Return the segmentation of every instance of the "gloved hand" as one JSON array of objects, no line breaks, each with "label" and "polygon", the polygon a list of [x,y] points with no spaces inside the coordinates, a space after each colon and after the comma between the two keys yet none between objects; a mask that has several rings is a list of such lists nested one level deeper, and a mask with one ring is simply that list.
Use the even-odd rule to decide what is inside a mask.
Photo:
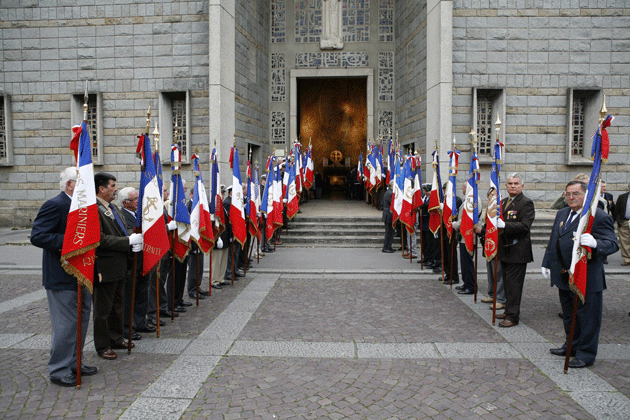
[{"label": "gloved hand", "polygon": [[168,223],[167,227],[169,231],[172,231],[177,229],[177,222],[174,220],[173,220]]},{"label": "gloved hand", "polygon": [[544,278],[548,280],[550,279],[550,269],[545,267],[541,267],[541,271]]},{"label": "gloved hand", "polygon": [[460,222],[456,221],[454,221],[453,223],[452,221],[452,226],[454,230],[459,230],[460,228]]},{"label": "gloved hand", "polygon": [[211,222],[214,222],[215,218],[214,214],[210,214],[210,218]]},{"label": "gloved hand", "polygon": [[141,242],[140,244],[136,244],[132,245],[132,252],[138,253],[136,252],[141,252],[143,248],[143,244]]},{"label": "gloved hand", "polygon": [[444,203],[440,203],[439,207],[442,212],[444,208]]},{"label": "gloved hand", "polygon": [[597,248],[597,242],[594,237],[590,234],[589,233],[585,233],[580,236],[580,245],[585,246],[587,246],[593,249]]},{"label": "gloved hand", "polygon": [[501,219],[499,218],[497,221],[497,228],[499,228],[500,229],[505,227],[505,222]]},{"label": "gloved hand", "polygon": [[142,234],[138,233],[134,233],[129,236],[129,244],[133,246],[134,245],[138,244],[142,245],[143,241],[142,236]]},{"label": "gloved hand", "polygon": [[437,238],[435,239],[439,238],[439,231],[436,231],[434,234],[434,238]]},{"label": "gloved hand", "polygon": [[222,249],[223,247],[223,242],[221,238],[219,237],[217,240],[217,247],[218,249]]},{"label": "gloved hand", "polygon": [[287,203],[287,199],[283,199],[283,203]]}]

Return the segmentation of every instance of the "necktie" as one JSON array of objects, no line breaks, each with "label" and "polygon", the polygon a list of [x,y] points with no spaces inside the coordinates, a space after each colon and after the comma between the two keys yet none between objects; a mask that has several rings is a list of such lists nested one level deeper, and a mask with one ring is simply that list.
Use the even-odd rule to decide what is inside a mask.
[{"label": "necktie", "polygon": [[576,214],[576,212],[575,211],[571,211],[571,212],[568,219],[567,220],[567,225],[571,224]]},{"label": "necktie", "polygon": [[127,236],[127,230],[118,213],[112,203],[111,205],[111,202],[109,206],[117,222],[123,233]]}]

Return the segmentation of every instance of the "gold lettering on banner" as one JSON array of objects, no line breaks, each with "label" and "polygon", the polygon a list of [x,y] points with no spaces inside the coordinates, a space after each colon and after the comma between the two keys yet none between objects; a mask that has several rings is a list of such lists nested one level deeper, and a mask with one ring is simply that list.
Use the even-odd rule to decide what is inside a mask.
[{"label": "gold lettering on banner", "polygon": [[78,216],[76,229],[75,234],[73,240],[73,244],[81,246],[85,237],[85,234],[87,230],[87,219],[88,219],[87,215],[88,211],[87,207],[80,207],[78,210]]},{"label": "gold lettering on banner", "polygon": [[159,255],[160,253],[160,248],[159,248],[149,245],[145,242],[144,241],[143,252],[146,253],[154,255]]},{"label": "gold lettering on banner", "polygon": [[95,260],[95,256],[89,256],[91,257],[83,258],[82,259],[82,263],[84,267],[87,266],[91,266],[94,264]]},{"label": "gold lettering on banner", "polygon": [[143,209],[143,220],[148,222],[152,222],[155,218],[148,217],[152,209],[158,210],[157,203],[159,199],[156,197],[144,197],[146,198],[146,202]]}]

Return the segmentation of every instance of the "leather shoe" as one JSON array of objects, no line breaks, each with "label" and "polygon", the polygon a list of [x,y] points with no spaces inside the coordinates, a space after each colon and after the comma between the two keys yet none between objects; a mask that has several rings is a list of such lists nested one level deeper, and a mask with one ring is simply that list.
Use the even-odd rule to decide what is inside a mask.
[{"label": "leather shoe", "polygon": [[209,296],[209,291],[205,290],[201,290],[200,288],[199,294],[205,296]]},{"label": "leather shoe", "polygon": [[495,317],[497,319],[506,319],[507,317],[508,316],[504,313],[500,314],[496,314]]},{"label": "leather shoe", "polygon": [[245,277],[245,275],[243,271],[241,270],[235,270],[235,277]]},{"label": "leather shoe", "polygon": [[185,307],[180,306],[176,306],[174,309],[175,312],[178,313],[184,313],[188,311],[184,308]]},{"label": "leather shoe", "polygon": [[457,292],[459,293],[457,294],[468,295],[474,294],[474,290],[473,289],[465,288]]},{"label": "leather shoe", "polygon": [[113,360],[117,358],[117,354],[112,350],[110,349],[106,350],[106,351],[98,353],[98,357],[99,356],[104,359],[111,360]]},{"label": "leather shoe", "polygon": [[219,284],[223,286],[231,285],[231,282],[226,280],[225,280],[220,283]]},{"label": "leather shoe", "polygon": [[441,273],[442,271],[442,269],[438,266],[436,267],[435,267],[432,269],[433,273]]},{"label": "leather shoe", "polygon": [[212,288],[217,289],[222,289],[222,286],[220,282],[219,284],[215,284],[211,286]]},{"label": "leather shoe", "polygon": [[491,297],[486,297],[479,300],[483,303],[491,303],[493,302],[493,298]]},{"label": "leather shoe", "polygon": [[457,287],[454,289],[458,290],[462,290],[466,287],[463,285],[459,286],[455,286]]},{"label": "leather shoe", "polygon": [[132,335],[132,340],[134,341],[138,341],[142,339],[142,337],[138,332],[134,332]]},{"label": "leather shoe", "polygon": [[[84,376],[92,376],[98,373],[98,371],[97,367],[84,365],[81,369],[81,375]],[[76,368],[71,368],[72,374],[76,376]]]},{"label": "leather shoe", "polygon": [[[124,340],[123,341],[119,343],[115,343],[111,345],[111,348],[114,349],[128,349],[129,347],[128,342]],[[132,343],[131,343],[131,348],[134,348],[136,344]]]},{"label": "leather shoe", "polygon": [[[499,302],[497,302],[496,305],[496,310],[500,310],[505,308],[505,305]],[[491,304],[489,307],[490,311],[491,309],[492,311],[493,307]]]},{"label": "leather shoe", "polygon": [[146,326],[135,329],[139,332],[150,333],[156,332],[156,327],[155,327],[151,325],[146,325]]},{"label": "leather shoe", "polygon": [[[195,300],[196,300],[197,297],[195,293],[194,295],[189,294],[189,298]],[[199,299],[204,301],[205,297],[203,294],[199,293]]]},{"label": "leather shoe", "polygon": [[183,307],[189,307],[194,305],[190,302],[186,301],[184,301],[183,300],[179,302],[178,306]]},{"label": "leather shoe", "polygon": [[456,280],[451,283],[452,282],[448,279],[445,279],[443,283],[444,284],[449,285],[453,284],[454,285],[459,283],[459,280]]},{"label": "leather shoe", "polygon": [[505,319],[505,320],[500,323],[499,322],[499,327],[505,328],[509,328],[518,325],[518,323],[515,323],[509,320]]},{"label": "leather shoe", "polygon": [[[171,314],[170,310],[160,310],[160,316],[165,317],[171,318]],[[175,311],[174,316],[175,318],[179,316],[179,315],[176,310],[176,313]]]},{"label": "leather shoe", "polygon": [[382,252],[385,253],[393,253],[396,252],[392,249],[382,249]]},{"label": "leather shoe", "polygon": [[[150,318],[149,321],[150,325],[149,326],[155,329],[154,330],[154,331],[156,330],[155,326],[157,325],[157,321],[156,318]],[[165,323],[161,318],[159,323],[160,325],[161,326],[165,326]],[[143,332],[148,332],[146,331],[140,331]]]},{"label": "leather shoe", "polygon": [[586,363],[581,360],[574,357],[569,362],[568,366],[571,368],[583,368],[589,366]]},{"label": "leather shoe", "polygon": [[57,378],[53,377],[50,378],[51,383],[61,386],[66,387],[72,387],[77,385],[76,379],[76,375],[72,374]]},{"label": "leather shoe", "polygon": [[552,348],[551,350],[550,348],[550,353],[557,356],[566,356],[567,350],[566,348]]}]

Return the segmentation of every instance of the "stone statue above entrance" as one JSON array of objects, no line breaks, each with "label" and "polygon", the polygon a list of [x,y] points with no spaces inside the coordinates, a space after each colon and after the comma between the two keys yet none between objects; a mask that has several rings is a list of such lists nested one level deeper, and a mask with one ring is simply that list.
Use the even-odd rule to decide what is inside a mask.
[{"label": "stone statue above entrance", "polygon": [[343,49],[342,28],[342,5],[341,0],[323,0],[322,3],[323,29],[320,44],[320,49]]}]

